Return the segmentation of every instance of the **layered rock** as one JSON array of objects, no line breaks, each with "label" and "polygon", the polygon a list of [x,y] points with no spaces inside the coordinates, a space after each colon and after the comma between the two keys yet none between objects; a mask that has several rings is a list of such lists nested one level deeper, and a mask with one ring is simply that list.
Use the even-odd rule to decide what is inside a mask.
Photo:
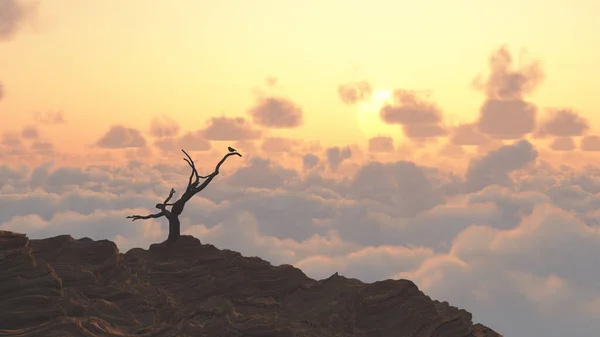
[{"label": "layered rock", "polygon": [[115,244],[107,240],[95,241],[86,238],[75,240],[68,235],[40,240],[29,240],[22,234],[0,231],[0,336],[269,336],[366,336],[449,337],[493,337],[501,336],[485,326],[472,323],[470,313],[431,299],[420,291],[413,282],[406,280],[387,280],[369,284],[335,274],[325,280],[317,281],[309,278],[300,270],[289,265],[274,266],[256,257],[243,257],[239,253],[202,244],[194,237],[182,236],[176,245],[154,244],[149,250],[133,249],[121,255]]}]

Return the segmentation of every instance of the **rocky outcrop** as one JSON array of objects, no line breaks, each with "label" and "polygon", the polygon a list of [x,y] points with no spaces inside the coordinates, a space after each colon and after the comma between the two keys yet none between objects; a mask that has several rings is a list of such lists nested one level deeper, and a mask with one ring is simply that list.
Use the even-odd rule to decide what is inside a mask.
[{"label": "rocky outcrop", "polygon": [[334,336],[485,337],[501,336],[482,325],[472,323],[470,313],[431,299],[420,291],[413,282],[406,280],[388,280],[367,284],[335,274],[325,280],[317,281],[309,278],[300,270],[289,265],[274,266],[256,257],[243,257],[239,253],[203,244],[196,238],[183,235],[176,245],[154,244],[149,250],[133,249],[121,255],[115,244],[107,240],[95,241],[87,238],[76,240],[69,236],[61,236],[40,240],[30,240],[23,234],[0,231],[0,336],[254,336],[271,337]]}]

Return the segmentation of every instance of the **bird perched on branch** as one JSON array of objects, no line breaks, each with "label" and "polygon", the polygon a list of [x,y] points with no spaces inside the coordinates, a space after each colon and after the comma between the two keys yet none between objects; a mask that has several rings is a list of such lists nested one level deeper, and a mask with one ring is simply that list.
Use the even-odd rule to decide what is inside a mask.
[{"label": "bird perched on branch", "polygon": [[237,152],[237,150],[231,147],[228,147],[229,152]]}]

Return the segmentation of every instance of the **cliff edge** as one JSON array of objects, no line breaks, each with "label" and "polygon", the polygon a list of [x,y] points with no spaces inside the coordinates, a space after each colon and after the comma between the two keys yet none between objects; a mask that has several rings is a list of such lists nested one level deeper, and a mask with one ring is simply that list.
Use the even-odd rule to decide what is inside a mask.
[{"label": "cliff edge", "polygon": [[410,280],[387,280],[369,284],[335,274],[319,282],[309,278],[300,270],[289,265],[274,266],[257,257],[245,257],[234,251],[217,249],[190,236],[182,236],[176,245],[154,244],[147,250],[135,248],[122,255],[113,242],[106,240],[96,241],[86,238],[76,240],[67,235],[32,241],[24,234],[0,231],[0,336],[188,336],[305,337],[312,336],[497,337],[502,336],[481,324],[473,324],[469,313],[428,297]]}]

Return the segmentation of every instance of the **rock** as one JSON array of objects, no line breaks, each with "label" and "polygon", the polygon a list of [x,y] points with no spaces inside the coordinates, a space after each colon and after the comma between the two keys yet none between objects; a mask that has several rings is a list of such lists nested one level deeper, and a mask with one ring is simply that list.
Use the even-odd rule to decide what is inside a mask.
[{"label": "rock", "polygon": [[106,240],[96,241],[86,238],[76,240],[67,235],[39,240],[30,240],[23,234],[0,231],[0,335],[39,336],[265,336],[342,336],[471,337],[502,337],[482,324],[472,324],[470,313],[456,308],[445,302],[433,301],[408,280],[387,280],[368,284],[336,274],[319,282],[309,278],[300,270],[289,265],[274,266],[258,257],[244,257],[239,253],[204,244],[190,236],[183,236],[174,244],[153,244],[148,251],[137,248],[121,254],[114,243]]}]

